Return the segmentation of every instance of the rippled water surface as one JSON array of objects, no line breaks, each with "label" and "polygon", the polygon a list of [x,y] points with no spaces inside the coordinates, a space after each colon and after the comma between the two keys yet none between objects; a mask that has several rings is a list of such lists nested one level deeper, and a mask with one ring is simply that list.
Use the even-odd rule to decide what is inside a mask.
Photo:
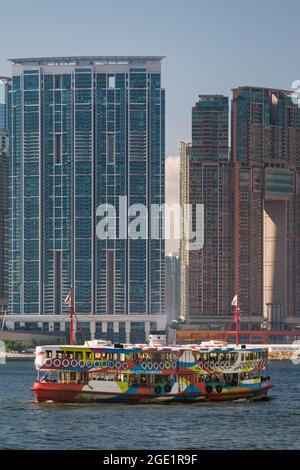
[{"label": "rippled water surface", "polygon": [[270,363],[269,369],[274,385],[269,401],[259,402],[209,403],[161,405],[88,404],[72,405],[36,404],[30,389],[37,375],[31,362],[9,362],[5,365],[0,365],[0,447],[8,449],[186,449],[300,449],[300,365],[297,366],[288,361]]}]

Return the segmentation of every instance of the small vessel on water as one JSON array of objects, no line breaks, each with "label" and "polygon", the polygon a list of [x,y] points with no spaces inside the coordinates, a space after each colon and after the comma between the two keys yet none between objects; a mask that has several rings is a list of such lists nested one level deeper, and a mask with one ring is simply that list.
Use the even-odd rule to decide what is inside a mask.
[{"label": "small vessel on water", "polygon": [[113,344],[100,340],[86,341],[84,345],[74,345],[40,346],[36,348],[35,365],[38,371],[38,378],[32,389],[38,401],[73,402],[161,402],[182,401],[186,402],[205,401],[224,401],[242,399],[264,399],[273,385],[267,373],[268,349],[240,345],[236,346],[212,341],[195,345],[178,345],[166,346],[154,340],[151,344]]},{"label": "small vessel on water", "polygon": [[70,345],[38,346],[36,350],[35,366],[38,371],[38,377],[32,389],[38,401],[71,402],[167,402],[224,401],[242,399],[264,399],[272,385],[270,378],[267,373],[268,349],[239,345],[238,326],[238,301],[236,295],[231,304],[235,306],[236,330],[236,346],[214,341],[204,342],[198,345],[165,345],[165,336],[157,333],[149,336],[149,344],[114,344],[101,340],[86,341],[83,345],[74,345],[72,289],[64,302],[70,306]]}]

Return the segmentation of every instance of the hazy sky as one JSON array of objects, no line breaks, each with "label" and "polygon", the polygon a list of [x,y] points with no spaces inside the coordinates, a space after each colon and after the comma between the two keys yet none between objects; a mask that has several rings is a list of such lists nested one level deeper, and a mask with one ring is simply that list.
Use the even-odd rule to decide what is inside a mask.
[{"label": "hazy sky", "polygon": [[[293,80],[300,79],[299,58],[300,54],[299,41],[300,0],[95,0],[0,0],[0,75],[10,74],[10,64],[5,59],[12,57],[71,55],[166,55],[162,67],[163,85],[166,89],[166,156],[177,156],[180,140],[190,140],[191,107],[199,94],[218,93],[229,95],[231,88],[246,84],[289,88]],[[168,163],[169,172],[168,197],[176,198],[176,182],[176,162],[171,159]]]}]

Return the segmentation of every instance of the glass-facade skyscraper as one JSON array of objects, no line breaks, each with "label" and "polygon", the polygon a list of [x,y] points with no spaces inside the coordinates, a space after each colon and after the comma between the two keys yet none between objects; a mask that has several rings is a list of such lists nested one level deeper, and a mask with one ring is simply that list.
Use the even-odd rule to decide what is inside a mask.
[{"label": "glass-facade skyscraper", "polygon": [[4,103],[0,103],[0,129],[5,129],[6,127],[6,105]]},{"label": "glass-facade skyscraper", "polygon": [[[117,228],[116,239],[98,240],[95,229],[100,219],[95,215],[99,204],[111,204],[116,210],[118,227],[121,200],[127,210],[131,204],[144,204],[149,210],[149,226],[151,204],[163,204],[165,191],[164,180],[165,140],[165,93],[161,86],[161,57],[150,57],[75,57],[20,59],[13,59],[11,123],[12,161],[10,174],[11,192],[11,247],[10,251],[11,273],[10,313],[18,315],[60,315],[66,313],[63,301],[72,286],[77,315],[117,316],[132,315],[159,315],[163,313],[164,274],[164,242],[161,237],[155,240],[122,238]],[[136,331],[143,329],[142,322],[136,321]],[[101,322],[95,326],[101,331]]]}]

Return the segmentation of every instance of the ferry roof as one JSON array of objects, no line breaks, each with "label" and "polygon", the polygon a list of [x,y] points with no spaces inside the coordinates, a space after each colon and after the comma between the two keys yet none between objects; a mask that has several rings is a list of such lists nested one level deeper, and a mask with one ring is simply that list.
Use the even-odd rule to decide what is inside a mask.
[{"label": "ferry roof", "polygon": [[[180,352],[184,351],[203,352],[221,352],[244,351],[242,350],[256,352],[268,349],[260,345],[239,345],[237,346],[233,344],[201,344],[179,345],[170,345],[166,346],[143,344],[128,344],[119,345],[99,344],[69,345],[49,345],[39,346],[43,350],[55,348],[62,349],[91,349],[106,350],[110,352],[120,352],[124,351],[139,352]],[[92,343],[92,341],[88,341],[88,343]]]}]

